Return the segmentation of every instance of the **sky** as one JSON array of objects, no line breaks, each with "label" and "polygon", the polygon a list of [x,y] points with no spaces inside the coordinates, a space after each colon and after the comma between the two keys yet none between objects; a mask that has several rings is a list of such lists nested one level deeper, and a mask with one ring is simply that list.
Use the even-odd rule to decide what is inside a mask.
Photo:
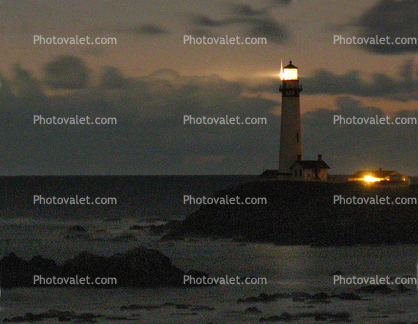
[{"label": "sky", "polygon": [[[0,175],[182,175],[205,174],[259,174],[264,170],[278,167],[281,104],[279,74],[282,61],[286,66],[290,60],[299,68],[301,91],[303,158],[314,160],[319,153],[331,168],[330,174],[351,174],[359,170],[388,169],[418,176],[418,125],[343,125],[334,123],[335,116],[352,117],[418,117],[418,44],[395,45],[371,44],[371,39],[386,37],[418,38],[418,0],[345,0],[241,0],[198,1],[184,0],[83,0],[62,1],[40,0],[0,0],[0,105],[1,148]],[[183,122],[185,114],[197,117],[264,117],[268,124],[258,125],[190,125]],[[51,117],[72,117],[81,116],[117,118],[116,125],[42,125],[34,123],[34,116]],[[248,37],[263,39],[265,43],[246,45],[195,45],[183,42],[185,37],[218,39],[238,36],[242,40]],[[34,42],[35,37],[67,39],[86,37],[114,38],[115,44],[67,45],[41,44]],[[334,41],[339,37],[348,42],[355,37],[363,39],[363,44],[341,44]]]}]

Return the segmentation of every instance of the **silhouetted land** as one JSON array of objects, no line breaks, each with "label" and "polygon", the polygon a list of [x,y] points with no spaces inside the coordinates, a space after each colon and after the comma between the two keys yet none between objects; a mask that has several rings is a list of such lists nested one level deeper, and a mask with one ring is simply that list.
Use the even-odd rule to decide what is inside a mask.
[{"label": "silhouetted land", "polygon": [[218,238],[230,238],[246,241],[271,242],[283,245],[336,245],[418,243],[418,205],[386,205],[380,204],[346,205],[334,204],[334,195],[345,197],[389,197],[392,202],[398,197],[414,197],[418,199],[418,186],[402,187],[377,186],[354,183],[272,181],[254,181],[217,192],[214,197],[239,196],[242,202],[246,197],[267,197],[267,205],[202,205],[199,210],[189,215],[183,222],[173,225],[171,232],[166,238],[180,238],[184,236],[194,236]]},{"label": "silhouetted land", "polygon": [[[28,176],[0,177],[0,212],[3,218],[16,218],[20,217],[31,218],[41,221],[46,218],[55,219],[92,219],[135,218],[142,220],[149,218],[175,219],[183,218],[197,209],[198,205],[183,204],[183,195],[201,196],[205,195],[210,196],[219,189],[254,180],[257,176],[203,176],[197,175],[195,176]],[[109,205],[42,205],[33,203],[33,195],[39,195],[43,197],[73,197],[78,196],[83,197],[88,196],[92,198],[99,197],[117,197],[117,204]]]}]

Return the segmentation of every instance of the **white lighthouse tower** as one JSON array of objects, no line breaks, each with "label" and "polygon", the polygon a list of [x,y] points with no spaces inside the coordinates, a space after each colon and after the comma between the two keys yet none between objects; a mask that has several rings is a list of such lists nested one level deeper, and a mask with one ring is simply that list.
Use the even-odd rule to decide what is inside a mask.
[{"label": "white lighthouse tower", "polygon": [[292,60],[281,72],[282,85],[280,87],[280,91],[282,95],[281,127],[280,138],[279,170],[280,174],[291,174],[291,168],[302,156],[302,141],[301,126],[300,103],[300,94],[302,88],[299,84],[298,71],[297,67],[292,64]]}]

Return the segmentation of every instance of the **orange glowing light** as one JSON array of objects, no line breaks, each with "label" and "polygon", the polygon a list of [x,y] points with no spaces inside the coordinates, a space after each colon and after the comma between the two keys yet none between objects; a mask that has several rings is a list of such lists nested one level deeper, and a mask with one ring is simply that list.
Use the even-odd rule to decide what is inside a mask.
[{"label": "orange glowing light", "polygon": [[381,181],[379,180],[381,179],[370,176],[365,176],[364,179],[364,181],[369,182],[376,182]]}]

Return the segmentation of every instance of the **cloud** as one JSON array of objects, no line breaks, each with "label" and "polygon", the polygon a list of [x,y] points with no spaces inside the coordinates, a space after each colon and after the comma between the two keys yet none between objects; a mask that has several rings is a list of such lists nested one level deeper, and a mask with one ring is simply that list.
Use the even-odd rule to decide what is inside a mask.
[{"label": "cloud", "polygon": [[139,24],[133,26],[115,27],[104,27],[96,28],[92,31],[108,32],[125,34],[139,36],[148,36],[152,37],[157,36],[163,36],[171,33],[169,30],[157,24],[149,23],[145,23]]},{"label": "cloud", "polygon": [[250,5],[246,4],[238,4],[234,3],[230,5],[231,9],[230,8],[231,13],[236,15],[243,16],[248,16],[250,17],[262,15],[267,13],[267,9],[266,8],[258,9],[259,10],[255,9]]},{"label": "cloud", "polygon": [[55,60],[44,65],[44,71],[45,75],[44,80],[45,84],[54,89],[81,89],[86,87],[88,83],[89,77],[89,73],[88,69],[85,64],[82,60],[74,56],[67,55],[65,56],[60,56]]},{"label": "cloud", "polygon": [[[2,174],[186,174],[194,173],[213,174],[251,173],[251,163],[247,163],[249,159],[259,163],[254,154],[261,153],[270,141],[269,135],[277,130],[279,119],[269,112],[277,103],[271,100],[243,96],[244,89],[242,83],[225,80],[217,75],[185,77],[172,70],[161,70],[144,77],[127,79],[116,68],[108,67],[103,75],[100,86],[91,85],[87,88],[63,94],[56,93],[45,100],[32,99],[24,102],[18,97],[6,101],[7,109],[0,110],[0,118],[5,121],[3,143],[10,156],[0,170]],[[234,127],[189,125],[183,123],[184,115],[201,116],[224,116],[228,114],[232,116],[266,117],[270,120],[267,126]],[[87,126],[33,125],[33,115],[64,117],[68,116],[115,117],[119,120],[117,125]],[[259,147],[247,146],[248,141],[256,141]],[[240,170],[236,170],[237,163],[241,165]]]},{"label": "cloud", "polygon": [[[302,84],[304,94],[309,94],[352,95],[373,98],[384,98],[396,101],[401,101],[418,100],[418,94],[416,90],[418,85],[418,80],[417,67],[413,60],[406,60],[400,65],[398,78],[392,77],[382,73],[375,73],[369,76],[370,81],[366,81],[359,71],[349,71],[344,74],[335,74],[327,70],[322,69],[315,71],[313,75],[301,79],[300,83]],[[252,90],[258,92],[268,91],[273,92],[279,87],[280,81],[276,79],[271,79],[265,83],[253,86]]]},{"label": "cloud", "polygon": [[42,87],[40,82],[34,77],[32,75],[29,71],[22,68],[20,64],[15,64],[13,68],[14,78],[14,87],[16,94],[20,97],[24,98],[43,97]]},{"label": "cloud", "polygon": [[243,28],[243,32],[245,36],[254,37],[265,37],[269,42],[281,44],[288,40],[289,36],[289,32],[285,26],[274,19],[270,16],[269,11],[273,8],[291,3],[291,1],[276,0],[258,9],[249,4],[235,3],[227,2],[226,7],[225,18],[215,19],[205,14],[189,14],[189,19],[192,34],[196,36],[205,35],[213,35],[214,30],[224,27],[238,26]]},{"label": "cloud", "polygon": [[357,71],[350,71],[342,75],[337,75],[325,70],[316,71],[312,76],[302,80],[304,86],[307,94],[329,94],[340,95],[345,94],[366,97],[376,97],[385,98],[396,101],[418,100],[418,94],[416,91],[418,83],[418,78],[414,75],[416,68],[413,60],[407,60],[400,66],[400,74],[398,78],[389,76],[381,73],[376,73],[372,74],[369,81],[365,81],[362,75]]},{"label": "cloud", "polygon": [[418,33],[418,0],[406,0],[402,1],[396,0],[380,0],[378,3],[369,9],[353,22],[346,25],[355,27],[360,37],[366,37],[375,38],[376,36],[383,37],[389,36],[392,43],[398,37],[406,38],[410,37],[414,39],[415,43],[402,45],[392,44],[386,45],[372,44],[364,45],[363,48],[368,51],[378,54],[387,55],[387,54],[412,53],[416,53],[418,49],[418,45],[416,42]]},{"label": "cloud", "polygon": [[[352,173],[361,169],[376,169],[380,167],[384,169],[394,169],[410,175],[416,174],[418,170],[418,165],[412,161],[418,160],[418,153],[416,149],[418,138],[416,134],[416,125],[352,125],[334,124],[334,116],[341,116],[345,118],[354,117],[386,117],[385,113],[377,107],[365,106],[359,101],[347,96],[336,98],[337,110],[319,109],[306,113],[302,119],[304,154],[313,157],[318,153],[322,153],[326,161],[332,168],[332,173]],[[391,118],[402,117],[414,117],[418,119],[418,109],[412,111],[400,110]]]},{"label": "cloud", "polygon": [[286,27],[279,23],[268,17],[251,17],[247,16],[237,17],[231,17],[220,19],[213,19],[205,15],[197,14],[199,15],[192,15],[190,20],[192,25],[193,30],[198,29],[201,34],[211,34],[215,28],[233,26],[244,26],[244,32],[247,36],[254,37],[265,37],[269,41],[275,43],[284,43],[289,37],[289,33]]},{"label": "cloud", "polygon": [[127,86],[128,82],[123,76],[119,69],[118,69],[114,67],[105,67],[101,76],[100,79],[99,87],[107,89],[113,89],[124,88]]}]

